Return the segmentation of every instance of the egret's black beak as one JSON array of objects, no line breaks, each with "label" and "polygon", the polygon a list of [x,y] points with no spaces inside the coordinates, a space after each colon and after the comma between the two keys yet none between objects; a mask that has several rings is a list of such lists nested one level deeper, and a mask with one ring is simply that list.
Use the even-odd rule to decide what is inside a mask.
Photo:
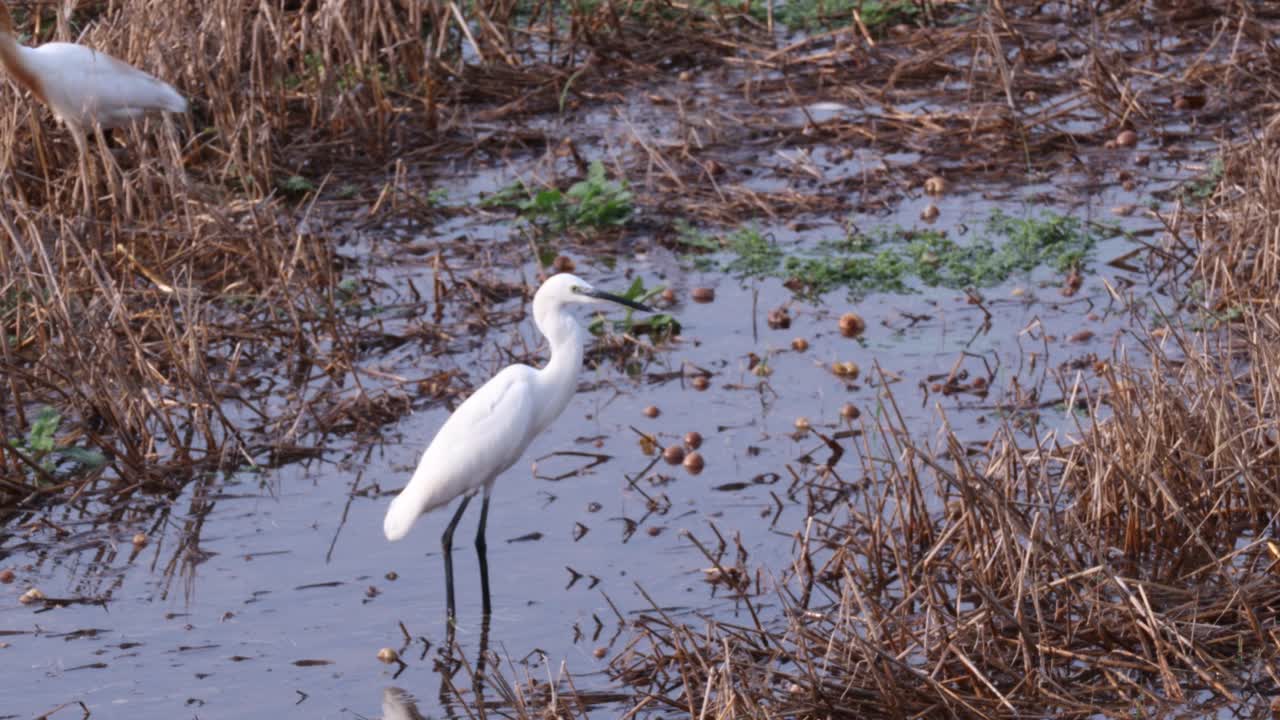
[{"label": "egret's black beak", "polygon": [[594,289],[581,291],[587,296],[620,304],[633,309],[651,313],[656,311],[654,309],[640,303],[606,292]]}]

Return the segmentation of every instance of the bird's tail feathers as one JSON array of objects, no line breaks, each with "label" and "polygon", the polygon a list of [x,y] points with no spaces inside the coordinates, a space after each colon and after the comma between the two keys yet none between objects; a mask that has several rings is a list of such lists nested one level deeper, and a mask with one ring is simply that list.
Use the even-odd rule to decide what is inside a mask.
[{"label": "bird's tail feathers", "polygon": [[415,483],[412,479],[407,487],[394,498],[384,518],[384,534],[389,541],[399,540],[407,534],[420,516],[448,504],[457,493],[449,493],[446,488],[442,488],[425,483]]},{"label": "bird's tail feathers", "polygon": [[422,512],[420,504],[412,500],[406,492],[402,492],[393,499],[384,518],[384,534],[388,541],[397,541],[406,536]]},{"label": "bird's tail feathers", "polygon": [[188,101],[176,90],[167,84],[162,83],[165,92],[162,92],[160,106],[165,111],[175,113],[185,113],[188,109]]}]

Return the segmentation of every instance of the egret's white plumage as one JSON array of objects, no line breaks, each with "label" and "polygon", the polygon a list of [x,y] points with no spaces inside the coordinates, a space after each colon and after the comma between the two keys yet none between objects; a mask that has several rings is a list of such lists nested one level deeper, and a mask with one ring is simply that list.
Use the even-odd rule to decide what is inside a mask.
[{"label": "egret's white plumage", "polygon": [[0,64],[10,76],[48,106],[58,119],[81,130],[89,129],[95,123],[106,129],[123,125],[151,111],[183,112],[187,111],[187,101],[170,85],[109,55],[74,43],[54,42],[31,48],[18,43],[10,14],[4,2],[0,1]]},{"label": "egret's white plumage", "polygon": [[403,539],[419,516],[440,507],[465,494],[491,488],[498,475],[513,465],[536,437],[561,414],[574,394],[588,334],[568,310],[569,305],[622,300],[599,292],[577,276],[559,273],[546,281],[536,293],[532,305],[535,325],[549,341],[552,356],[545,367],[538,369],[519,364],[506,367],[467,398],[446,421],[424,453],[410,482],[391,504],[384,520],[384,533],[389,541]]},{"label": "egret's white plumage", "polygon": [[649,312],[649,308],[629,300],[596,290],[585,281],[570,274],[558,274],[545,281],[533,297],[534,323],[550,344],[551,358],[541,370],[520,364],[507,367],[473,393],[453,412],[425,451],[410,482],[392,502],[384,519],[384,535],[392,541],[404,538],[420,515],[445,505],[462,495],[464,500],[446,530],[443,538],[451,615],[453,606],[450,550],[453,530],[472,495],[484,489],[484,502],[476,543],[481,556],[486,612],[489,605],[483,534],[489,497],[495,479],[518,460],[532,441],[563,412],[576,390],[577,378],[582,364],[587,333],[570,312],[571,305],[611,301]]},{"label": "egret's white plumage", "polygon": [[96,125],[104,129],[122,126],[152,111],[181,113],[187,110],[187,100],[170,85],[107,54],[74,43],[54,42],[31,48],[18,43],[10,14],[4,0],[0,0],[0,65],[13,80],[50,108],[54,115],[70,129],[77,143],[83,173],[87,150],[85,135]]},{"label": "egret's white plumage", "polygon": [[[424,453],[408,485],[392,502],[384,519],[384,534],[390,542],[403,538],[420,515],[445,505],[462,495],[492,484],[496,477],[515,463],[543,427],[535,422],[536,387],[539,383],[539,371],[524,365],[515,365],[506,368],[476,391],[448,418]],[[582,351],[578,350],[576,359],[553,354],[552,362],[562,365],[571,359],[581,360]]]},{"label": "egret's white plumage", "polygon": [[56,117],[66,123],[85,129],[96,123],[105,129],[126,125],[150,111],[186,112],[188,102],[170,85],[113,57],[78,44],[55,42],[33,48],[17,45],[17,58],[36,81],[33,92],[49,106]]}]

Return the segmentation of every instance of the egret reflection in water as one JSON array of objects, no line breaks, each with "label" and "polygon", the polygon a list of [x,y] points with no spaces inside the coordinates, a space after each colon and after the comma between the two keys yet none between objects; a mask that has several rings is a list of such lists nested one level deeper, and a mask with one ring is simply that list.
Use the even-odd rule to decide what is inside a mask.
[{"label": "egret reflection in water", "polygon": [[382,710],[382,720],[426,720],[417,707],[416,700],[412,694],[398,687],[390,686],[383,689]]}]

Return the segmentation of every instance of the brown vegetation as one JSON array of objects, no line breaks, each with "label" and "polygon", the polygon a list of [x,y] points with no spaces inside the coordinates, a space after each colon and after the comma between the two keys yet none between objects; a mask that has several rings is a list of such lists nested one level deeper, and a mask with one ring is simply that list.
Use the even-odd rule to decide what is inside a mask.
[{"label": "brown vegetation", "polygon": [[1004,428],[983,448],[965,447],[950,434],[937,449],[914,440],[894,416],[866,434],[858,483],[816,480],[820,503],[810,508],[811,523],[795,536],[796,561],[778,590],[787,618],[777,623],[688,625],[655,610],[639,620],[633,643],[612,662],[616,678],[638,690],[644,704],[709,717],[1026,717],[1160,716],[1192,707],[1199,714],[1224,705],[1251,714],[1265,712],[1277,687],[1280,544],[1272,540],[1280,493],[1277,301],[1280,279],[1271,260],[1280,249],[1277,147],[1270,138],[1229,151],[1220,192],[1180,228],[1199,243],[1191,260],[1208,293],[1165,320],[1175,325],[1148,336],[1150,360],[1137,365],[1123,357],[1099,366],[1100,393],[1065,383],[1065,395],[1079,392],[1090,413],[1077,441],[1069,444]]}]

